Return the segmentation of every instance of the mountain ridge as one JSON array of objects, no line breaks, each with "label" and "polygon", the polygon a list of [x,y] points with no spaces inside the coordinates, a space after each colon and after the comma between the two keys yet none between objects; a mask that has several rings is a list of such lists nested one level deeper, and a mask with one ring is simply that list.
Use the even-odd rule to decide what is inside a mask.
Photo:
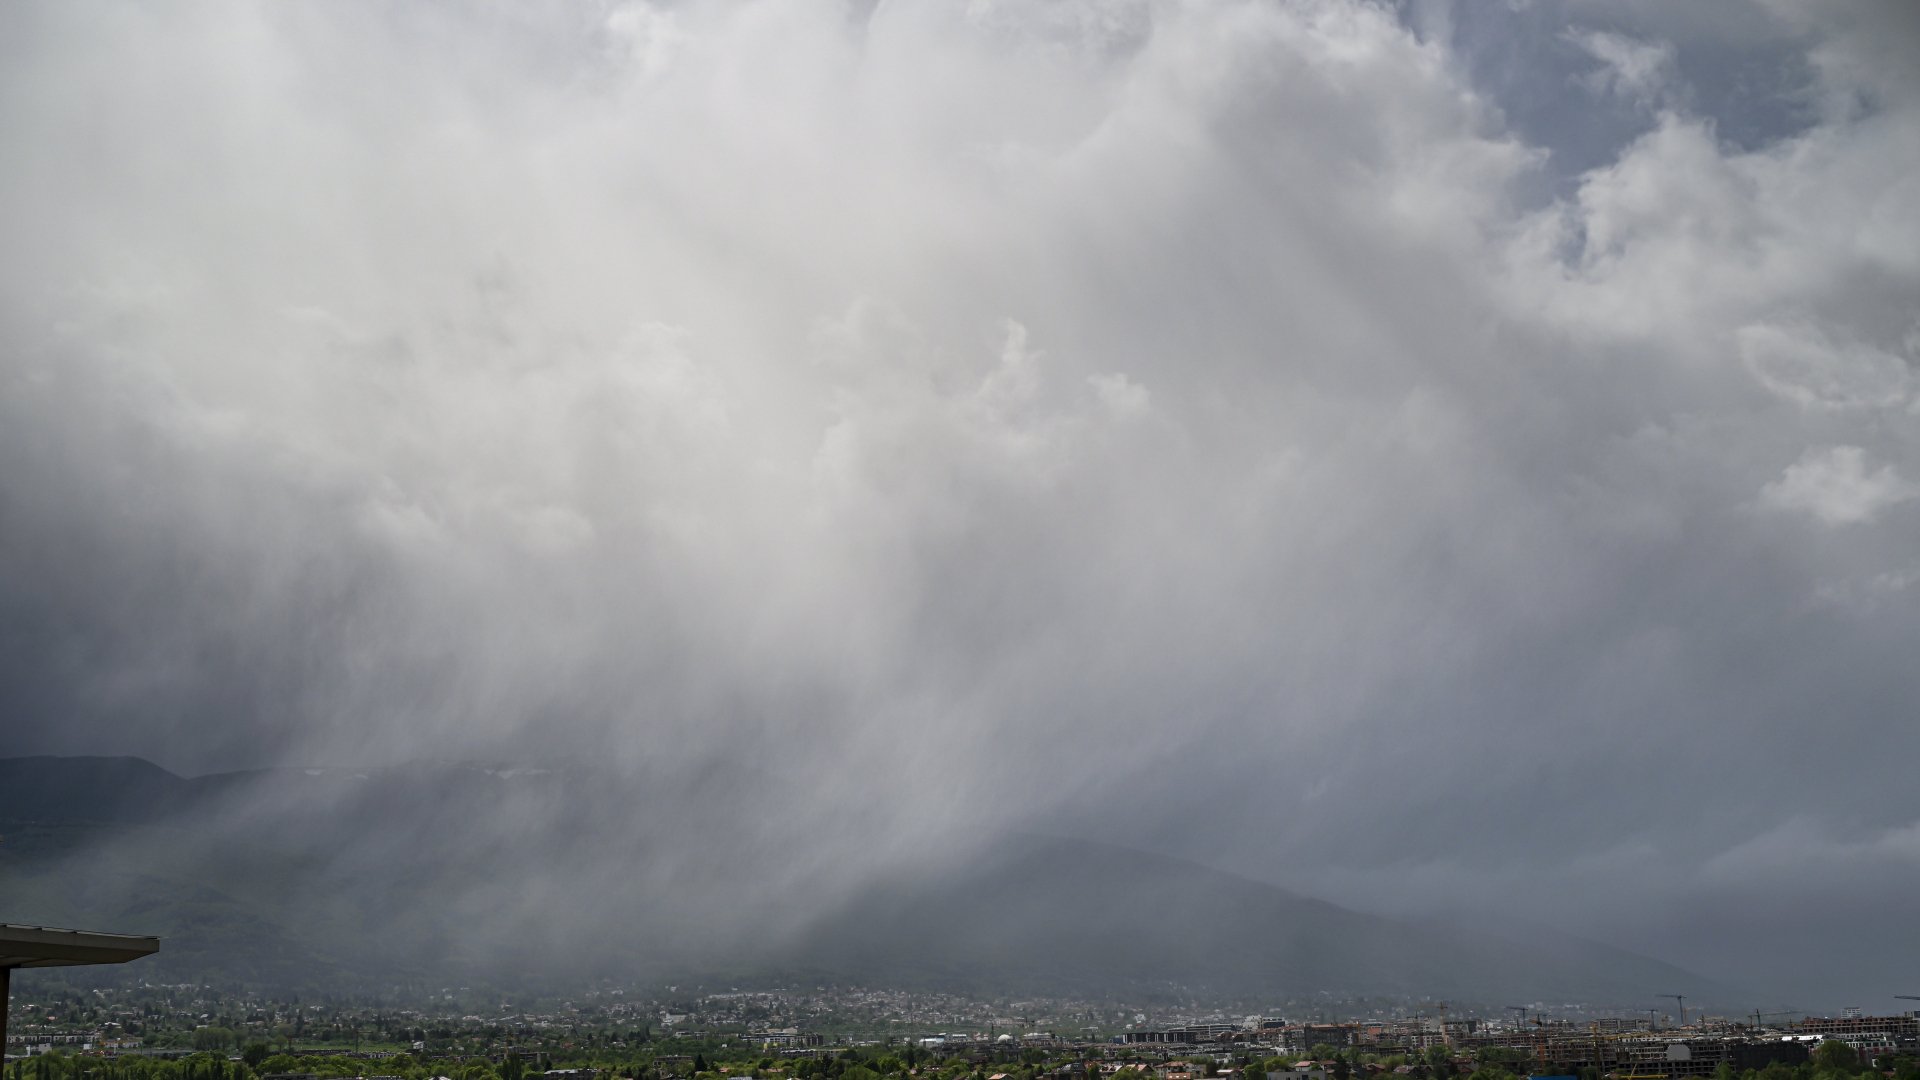
[{"label": "mountain ridge", "polygon": [[[860,869],[858,880],[832,894],[801,893],[791,905],[724,849],[692,858],[671,843],[715,775],[637,786],[608,808],[600,778],[565,770],[419,762],[363,769],[279,769],[181,777],[139,758],[0,758],[0,900],[7,919],[161,933],[169,939],[154,973],[296,986],[496,974],[523,979],[724,972],[739,980],[784,975],[851,982],[995,990],[1269,997],[1321,994],[1635,1003],[1653,990],[1678,986],[1702,1002],[1732,993],[1676,966],[1595,943],[1513,940],[1480,931],[1386,919],[1172,856],[1026,832],[1001,836],[945,860]],[[754,903],[729,918],[720,897],[746,892]],[[767,930],[767,912],[789,920],[787,930]]]}]

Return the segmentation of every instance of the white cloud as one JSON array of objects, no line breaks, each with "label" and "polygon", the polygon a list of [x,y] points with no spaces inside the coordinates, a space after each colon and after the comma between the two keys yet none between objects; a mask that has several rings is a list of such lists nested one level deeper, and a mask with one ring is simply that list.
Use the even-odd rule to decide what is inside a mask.
[{"label": "white cloud", "polygon": [[1920,488],[1903,479],[1890,464],[1869,471],[1863,449],[1853,446],[1837,446],[1822,450],[1810,449],[1775,481],[1762,488],[1762,503],[1777,510],[1807,513],[1829,527],[1870,522],[1884,510],[1920,495]]},{"label": "white cloud", "polygon": [[1803,407],[1833,409],[1890,408],[1908,404],[1913,380],[1908,363],[1899,357],[1857,342],[1836,346],[1814,328],[1761,324],[1741,328],[1737,335],[1742,356],[1754,376],[1771,391]]},{"label": "white cloud", "polygon": [[1124,373],[1108,373],[1089,376],[1089,382],[1103,405],[1115,418],[1132,419],[1145,416],[1151,412],[1151,396],[1147,388],[1131,381]]},{"label": "white cloud", "polygon": [[1599,68],[1581,77],[1582,84],[1595,94],[1620,96],[1648,108],[1664,104],[1673,92],[1676,53],[1673,45],[1666,42],[1641,40],[1618,33],[1589,29],[1568,30],[1567,38],[1602,64]]}]

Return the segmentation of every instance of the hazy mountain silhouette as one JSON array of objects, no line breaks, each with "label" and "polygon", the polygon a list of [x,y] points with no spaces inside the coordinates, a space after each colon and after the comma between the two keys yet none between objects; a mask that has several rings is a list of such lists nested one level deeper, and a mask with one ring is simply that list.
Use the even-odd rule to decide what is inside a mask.
[{"label": "hazy mountain silhouette", "polygon": [[1067,990],[1093,983],[1148,989],[1158,986],[1202,987],[1235,996],[1337,994],[1446,997],[1488,1002],[1509,1000],[1636,1002],[1661,985],[1692,986],[1704,997],[1721,990],[1699,976],[1639,955],[1559,935],[1517,940],[1456,927],[1394,920],[1355,911],[1182,860],[1105,845],[1047,837],[1020,836],[996,845],[983,856],[918,879],[874,888],[819,923],[803,953],[806,967],[855,973],[890,969],[935,981],[1001,980]]},{"label": "hazy mountain silhouette", "polygon": [[[1274,1000],[1320,993],[1639,1005],[1650,993],[1683,992],[1699,1002],[1736,996],[1706,979],[1649,958],[1561,936],[1512,937],[1373,916],[1174,858],[1063,838],[1017,835],[896,870],[870,866],[838,892],[797,895],[777,933],[750,918],[724,918],[732,894],[755,891],[760,911],[780,911],[779,877],[756,867],[771,856],[724,843],[690,863],[681,846],[671,875],[656,872],[664,838],[700,818],[680,811],[716,786],[745,791],[735,778],[710,775],[668,778],[619,790],[619,815],[607,813],[609,781],[586,773],[429,763],[368,770],[272,770],[186,779],[134,758],[0,758],[0,919],[163,934],[166,945],[141,978],[211,978],[295,987],[455,978],[558,979],[621,975],[841,981],[1009,992],[1203,993]],[[771,812],[746,798],[732,813]]]}]

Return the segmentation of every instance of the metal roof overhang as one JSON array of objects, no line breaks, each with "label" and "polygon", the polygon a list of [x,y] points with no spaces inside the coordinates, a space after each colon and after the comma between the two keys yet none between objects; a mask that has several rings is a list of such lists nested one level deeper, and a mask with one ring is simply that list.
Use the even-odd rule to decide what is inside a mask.
[{"label": "metal roof overhang", "polygon": [[159,944],[157,937],[87,932],[64,929],[8,924],[0,924],[0,968],[9,969],[123,963],[157,952]]}]

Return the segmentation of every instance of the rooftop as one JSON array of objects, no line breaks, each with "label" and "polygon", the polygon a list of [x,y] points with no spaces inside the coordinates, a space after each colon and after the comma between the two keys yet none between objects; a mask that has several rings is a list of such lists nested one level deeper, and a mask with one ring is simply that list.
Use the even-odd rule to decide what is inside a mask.
[{"label": "rooftop", "polygon": [[0,923],[0,968],[46,967],[122,963],[157,952],[159,942],[157,937],[89,932],[66,929]]}]

